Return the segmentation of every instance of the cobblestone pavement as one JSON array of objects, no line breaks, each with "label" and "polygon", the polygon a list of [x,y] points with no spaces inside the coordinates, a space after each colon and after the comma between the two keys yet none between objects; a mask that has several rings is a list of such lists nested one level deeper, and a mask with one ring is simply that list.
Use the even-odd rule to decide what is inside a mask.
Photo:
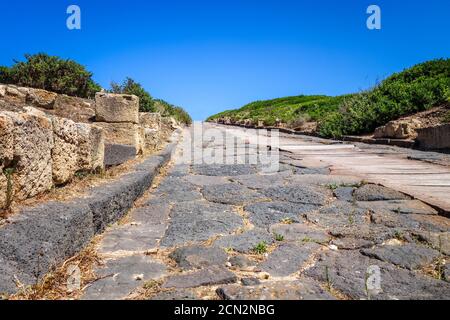
[{"label": "cobblestone pavement", "polygon": [[[95,271],[101,279],[86,289],[83,299],[117,299],[134,298],[157,299],[424,299],[450,299],[450,272],[448,263],[450,254],[450,220],[439,215],[435,209],[400,192],[380,186],[366,183],[355,177],[331,175],[327,168],[306,165],[282,151],[278,173],[266,174],[260,164],[173,164],[157,187],[131,211],[126,221],[108,229],[97,249],[106,262]],[[249,157],[261,150],[244,140],[245,148],[235,150],[234,156],[243,155]],[[201,146],[220,152],[225,148],[221,143],[206,143]]]}]

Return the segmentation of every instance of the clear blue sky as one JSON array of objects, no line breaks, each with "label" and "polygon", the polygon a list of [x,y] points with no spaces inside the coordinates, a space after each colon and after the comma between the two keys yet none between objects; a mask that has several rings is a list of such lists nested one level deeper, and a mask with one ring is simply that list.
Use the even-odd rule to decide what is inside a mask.
[{"label": "clear blue sky", "polygon": [[[301,94],[322,94],[335,95],[357,91],[371,86],[391,73],[429,59],[450,56],[450,0],[372,0],[300,0],[292,1],[240,0],[176,1],[170,0],[148,1],[83,0],[31,1],[5,1],[1,7],[0,25],[2,32],[0,49],[0,64],[10,65],[13,58],[20,59],[24,53],[43,52],[77,60],[93,72],[95,80],[106,88],[112,80],[119,81],[128,75],[142,83],[153,95],[186,108],[197,121],[214,113],[239,106],[254,100]],[[382,31],[369,31],[366,27],[366,8],[371,4],[378,4],[382,10]],[[71,4],[80,5],[82,12],[82,31],[69,31],[66,27],[66,8]]]}]

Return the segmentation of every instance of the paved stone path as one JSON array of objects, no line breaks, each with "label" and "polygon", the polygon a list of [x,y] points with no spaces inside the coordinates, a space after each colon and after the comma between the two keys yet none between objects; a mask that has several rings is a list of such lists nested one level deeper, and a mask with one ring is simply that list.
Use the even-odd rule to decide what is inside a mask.
[{"label": "paved stone path", "polygon": [[[85,290],[84,299],[115,299],[136,298],[157,299],[450,299],[450,272],[448,263],[450,252],[450,219],[438,215],[435,209],[398,191],[377,185],[363,183],[362,178],[357,176],[332,174],[327,166],[302,159],[297,153],[306,151],[300,148],[295,152],[281,152],[279,172],[267,175],[260,164],[173,164],[155,189],[137,204],[125,221],[108,229],[97,248],[105,262],[95,270],[100,279]],[[237,149],[233,157],[240,155],[249,156],[260,152],[256,145],[244,139],[245,148]],[[205,149],[223,152],[224,146],[217,142],[200,144]],[[179,149],[175,158],[181,158]]]}]

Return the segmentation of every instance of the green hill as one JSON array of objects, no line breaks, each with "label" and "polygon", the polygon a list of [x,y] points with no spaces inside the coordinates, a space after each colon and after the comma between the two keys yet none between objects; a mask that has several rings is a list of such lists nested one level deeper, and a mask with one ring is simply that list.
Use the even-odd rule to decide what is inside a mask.
[{"label": "green hill", "polygon": [[227,117],[233,122],[249,119],[255,122],[261,120],[268,126],[274,125],[277,119],[291,127],[295,127],[305,121],[314,121],[318,123],[316,134],[326,137],[339,137],[343,135],[368,133],[373,132],[375,128],[402,116],[426,110],[450,100],[450,59],[440,59],[426,62],[392,75],[373,88],[363,92],[335,97],[319,96],[296,96],[264,101],[256,101],[236,110],[226,111],[210,117],[207,121],[213,121],[220,118]]}]

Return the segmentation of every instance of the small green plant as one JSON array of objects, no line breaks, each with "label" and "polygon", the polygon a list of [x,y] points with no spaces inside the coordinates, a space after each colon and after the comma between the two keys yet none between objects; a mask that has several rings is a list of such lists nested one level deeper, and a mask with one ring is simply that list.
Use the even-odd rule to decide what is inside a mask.
[{"label": "small green plant", "polygon": [[336,183],[331,183],[327,185],[328,188],[333,191],[337,189],[338,187],[339,189],[339,185]]},{"label": "small green plant", "polygon": [[394,234],[395,239],[400,240],[398,241],[403,241],[405,238],[404,234],[401,231],[397,230],[396,230]]},{"label": "small green plant", "polygon": [[302,240],[303,244],[304,243],[314,242],[312,238],[308,237],[304,237]]},{"label": "small green plant", "polygon": [[268,248],[267,247],[267,243],[264,241],[263,241],[259,243],[253,248],[253,252],[257,254],[262,254],[266,253]]},{"label": "small green plant", "polygon": [[275,234],[274,237],[275,235],[275,240],[280,242],[284,241],[284,236],[280,234]]},{"label": "small green plant", "polygon": [[154,280],[150,280],[146,282],[143,287],[146,290],[150,290],[158,287],[159,285],[160,284],[156,281]]}]

